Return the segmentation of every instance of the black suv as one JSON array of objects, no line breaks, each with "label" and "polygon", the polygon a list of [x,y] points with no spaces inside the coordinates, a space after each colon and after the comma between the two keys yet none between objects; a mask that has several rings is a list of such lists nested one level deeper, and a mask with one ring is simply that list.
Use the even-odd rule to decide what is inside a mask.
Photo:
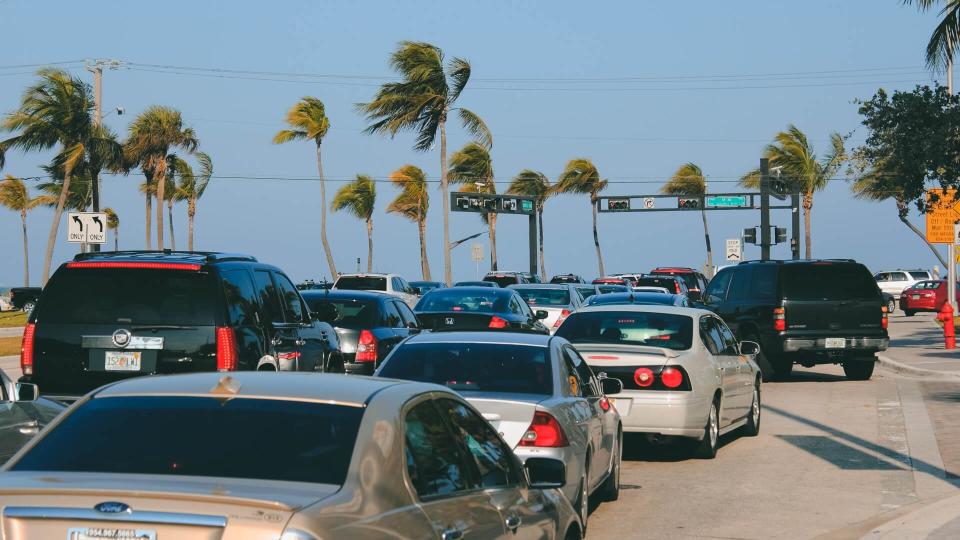
[{"label": "black suv", "polygon": [[288,277],[278,268],[260,263],[251,256],[219,253],[154,251],[80,254],[60,267],[48,282],[25,328],[21,364],[24,375],[20,382],[36,383],[43,394],[67,401],[105,384],[132,376],[207,371],[262,370],[343,371],[337,335],[329,324],[317,321]]},{"label": "black suv", "polygon": [[704,304],[723,318],[740,339],[759,342],[763,351],[756,357],[765,379],[789,377],[794,363],[809,367],[818,364],[841,364],[848,379],[867,380],[872,376],[876,352],[885,350],[889,344],[886,307],[875,281],[865,266],[852,260],[805,260],[801,261],[748,261],[723,269],[710,281],[703,299]]}]

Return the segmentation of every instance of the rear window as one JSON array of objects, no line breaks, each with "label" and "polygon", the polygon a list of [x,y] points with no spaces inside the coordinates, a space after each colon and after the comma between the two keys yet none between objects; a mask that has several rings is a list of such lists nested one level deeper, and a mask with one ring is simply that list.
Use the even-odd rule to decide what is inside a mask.
[{"label": "rear window", "polygon": [[880,294],[875,281],[866,268],[860,264],[812,263],[810,264],[795,264],[783,265],[781,273],[781,285],[784,298],[799,300],[842,300],[879,299]]},{"label": "rear window", "polygon": [[688,289],[699,289],[699,285],[697,277],[695,274],[687,272],[682,273],[678,272],[661,271],[659,272],[652,272],[655,274],[660,274],[672,276],[676,277],[682,280]]},{"label": "rear window", "polygon": [[66,269],[56,273],[44,291],[39,307],[38,317],[45,323],[123,324],[143,324],[214,325],[217,288],[209,274],[191,271],[174,270],[126,269]]},{"label": "rear window", "polygon": [[475,391],[505,393],[552,394],[551,366],[547,356],[548,351],[545,347],[497,344],[454,343],[401,344],[386,361],[378,374],[379,376],[439,384],[458,391]]},{"label": "rear window", "polygon": [[112,397],[93,399],[71,413],[13,466],[11,470],[86,472],[240,478],[318,483],[341,485],[346,477],[363,412],[362,408],[339,405],[280,400],[238,398],[226,400],[203,397]]},{"label": "rear window", "polygon": [[517,284],[521,282],[517,276],[509,275],[488,275],[483,278],[483,281],[497,283],[499,286],[504,288],[512,284]]},{"label": "rear window", "polygon": [[440,289],[432,291],[423,296],[416,306],[414,311],[423,312],[449,312],[454,311],[487,313],[502,312],[506,311],[509,295],[483,292],[466,292],[452,288],[450,289]]},{"label": "rear window", "polygon": [[925,280],[930,278],[930,276],[927,272],[923,271],[924,272],[909,272],[909,273],[913,279],[921,280]]},{"label": "rear window", "polygon": [[627,292],[628,288],[624,285],[618,285],[602,284],[597,286],[601,294],[605,294],[615,292]]},{"label": "rear window", "polygon": [[946,281],[923,281],[914,285],[911,289],[918,289],[935,290],[939,288]]},{"label": "rear window", "polygon": [[569,290],[565,289],[533,288],[514,288],[520,295],[531,307],[536,306],[566,306],[571,304]]},{"label": "rear window", "polygon": [[693,333],[692,317],[668,313],[641,312],[635,311],[599,311],[575,313],[568,317],[555,334],[574,343],[609,343],[652,346],[678,350],[691,349]]},{"label": "rear window", "polygon": [[338,289],[347,290],[378,291],[387,291],[387,281],[385,277],[365,276],[345,276],[339,278],[336,282],[334,288]]},{"label": "rear window", "polygon": [[332,305],[339,314],[337,320],[329,321],[332,326],[351,329],[367,329],[378,326],[379,317],[378,303],[371,300],[341,299],[329,299],[319,298],[310,296],[304,298],[312,312],[326,313],[325,307]]},{"label": "rear window", "polygon": [[595,286],[591,286],[587,287],[576,287],[581,294],[585,300],[594,295],[597,294],[597,290]]},{"label": "rear window", "polygon": [[636,286],[649,286],[666,288],[670,292],[676,292],[677,285],[676,280],[681,278],[667,277],[643,277],[637,280]]}]

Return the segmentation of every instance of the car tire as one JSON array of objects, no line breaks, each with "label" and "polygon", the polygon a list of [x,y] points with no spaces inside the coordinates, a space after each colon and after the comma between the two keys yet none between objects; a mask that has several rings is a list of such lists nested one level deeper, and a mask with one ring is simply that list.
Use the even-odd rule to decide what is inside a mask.
[{"label": "car tire", "polygon": [[22,310],[29,316],[35,308],[36,306],[35,302],[31,301],[27,301],[23,306]]},{"label": "car tire", "polygon": [[618,500],[620,489],[620,481],[623,441],[623,434],[620,432],[614,449],[610,473],[600,489],[601,496],[604,501],[611,502]]},{"label": "car tire", "polygon": [[895,312],[896,308],[896,303],[895,299],[891,298],[887,305],[888,313],[889,314],[891,314]]},{"label": "car tire", "polygon": [[[759,352],[754,359],[760,369],[764,381],[772,380],[776,376],[776,371],[768,356],[766,355],[761,347]],[[760,338],[755,334],[749,334],[743,339],[746,341],[752,341],[760,345]]]},{"label": "car tire", "polygon": [[844,372],[849,381],[865,381],[871,379],[875,366],[875,360],[872,358],[868,360],[859,360],[844,362],[843,367]]},{"label": "car tire", "polygon": [[585,471],[580,483],[580,493],[577,500],[576,509],[581,521],[581,532],[583,536],[586,536],[587,526],[589,515],[589,481],[588,483],[589,459],[585,463]]},{"label": "car tire", "polygon": [[916,312],[911,310],[904,310],[904,312],[905,316],[910,317],[914,316]]},{"label": "car tire", "polygon": [[761,397],[761,388],[759,382],[754,384],[753,396],[753,400],[750,407],[746,425],[744,427],[744,432],[746,436],[755,437],[759,434],[762,408]]},{"label": "car tire", "polygon": [[703,437],[697,444],[695,448],[695,456],[700,459],[712,459],[716,457],[717,449],[719,442],[719,414],[718,399],[714,399],[711,405],[707,420],[704,429]]}]

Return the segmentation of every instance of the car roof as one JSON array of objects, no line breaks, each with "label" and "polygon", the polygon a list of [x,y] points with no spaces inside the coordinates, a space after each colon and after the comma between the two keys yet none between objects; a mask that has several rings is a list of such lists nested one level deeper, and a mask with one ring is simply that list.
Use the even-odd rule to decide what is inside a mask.
[{"label": "car roof", "polygon": [[553,336],[543,334],[495,331],[451,331],[447,332],[426,332],[415,335],[404,343],[479,343],[533,346],[548,346]]},{"label": "car roof", "polygon": [[632,292],[622,292],[608,293],[603,295],[597,296],[595,302],[601,304],[630,299],[634,301],[651,301],[660,304],[670,304],[675,301],[677,295],[669,293],[638,291]]},{"label": "car roof", "polygon": [[511,284],[506,288],[515,289],[568,289],[577,284],[569,283],[524,283],[522,284]]},{"label": "car roof", "polygon": [[344,273],[339,275],[337,279],[345,277],[400,277],[396,274],[378,273]]},{"label": "car roof", "polygon": [[508,295],[514,293],[508,288],[477,286],[456,286],[452,287],[439,289],[434,289],[424,294],[424,296],[436,294],[451,294],[468,293],[487,294]]},{"label": "car roof", "polygon": [[330,289],[328,290],[313,289],[309,290],[300,291],[304,299],[321,299],[325,298],[336,299],[378,300],[383,300],[393,298],[393,295],[386,294],[382,291],[361,291],[341,289]]},{"label": "car roof", "polygon": [[598,304],[583,307],[575,313],[619,311],[659,313],[693,316],[714,315],[711,311],[695,308],[666,305],[643,305],[621,304]]},{"label": "car roof", "polygon": [[199,264],[205,264],[229,261],[233,262],[237,261],[258,262],[255,257],[248,255],[235,253],[184,251],[165,250],[161,251],[145,250],[129,250],[129,251],[95,252],[77,254],[72,261],[97,262],[175,262]]},{"label": "car roof", "polygon": [[698,271],[694,269],[687,267],[676,267],[664,266],[655,268],[649,273],[654,274],[663,272],[678,273],[698,273]]}]

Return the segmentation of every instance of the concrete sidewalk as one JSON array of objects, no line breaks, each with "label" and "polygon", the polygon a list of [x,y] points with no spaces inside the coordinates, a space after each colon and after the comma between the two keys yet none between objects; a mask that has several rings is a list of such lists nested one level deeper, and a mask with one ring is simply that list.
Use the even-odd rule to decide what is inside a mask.
[{"label": "concrete sidewalk", "polygon": [[935,376],[941,378],[956,379],[960,380],[960,349],[945,350],[942,328],[936,324],[933,314],[918,314],[909,318],[898,312],[889,318],[890,346],[887,351],[878,354],[879,363],[887,369],[904,374],[918,376]]},{"label": "concrete sidewalk", "polygon": [[7,337],[14,337],[21,336],[24,331],[24,327],[9,327],[5,328],[0,328],[0,338]]},{"label": "concrete sidewalk", "polygon": [[22,375],[19,364],[20,360],[19,356],[0,356],[0,370],[3,370],[9,377],[15,381]]}]

